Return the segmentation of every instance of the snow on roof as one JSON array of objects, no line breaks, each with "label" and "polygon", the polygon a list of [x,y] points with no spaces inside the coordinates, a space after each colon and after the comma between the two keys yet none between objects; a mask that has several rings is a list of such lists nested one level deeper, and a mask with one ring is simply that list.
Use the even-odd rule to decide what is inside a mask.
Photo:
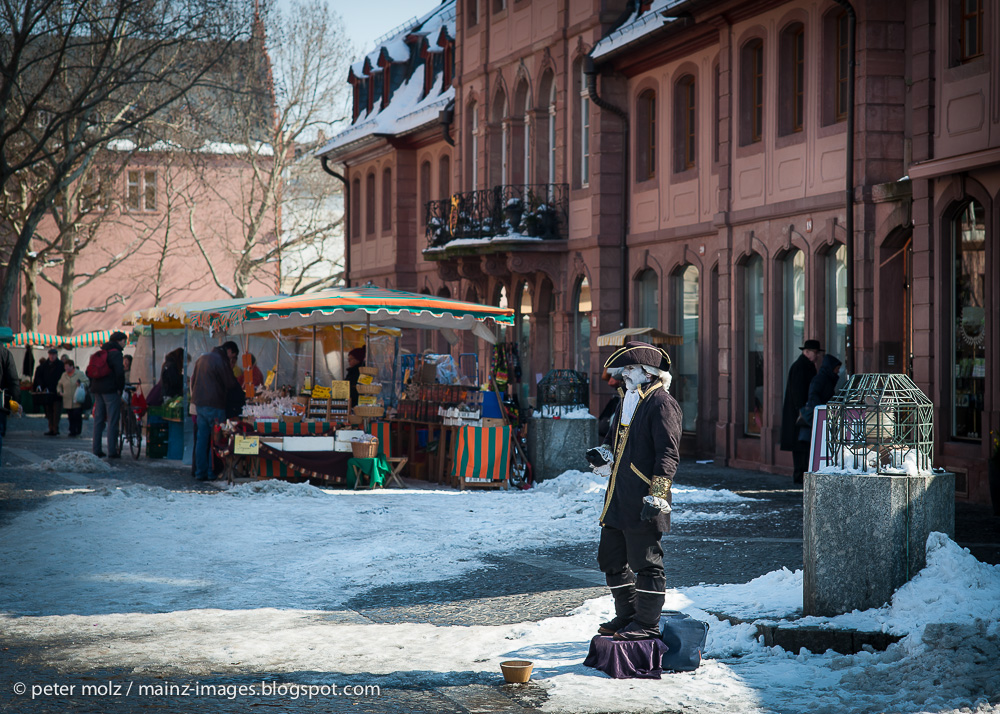
[{"label": "snow on roof", "polygon": [[130,152],[134,151],[151,153],[182,152],[199,153],[221,155],[237,155],[251,153],[263,156],[273,156],[273,147],[268,143],[256,142],[249,147],[245,144],[225,142],[207,141],[197,148],[188,148],[174,142],[159,140],[147,146],[140,146],[130,139],[115,139],[107,143],[107,149],[113,151]]},{"label": "snow on roof", "polygon": [[443,26],[451,38],[455,38],[455,1],[451,0],[436,7],[422,17],[413,19],[404,23],[378,41],[374,49],[350,66],[356,77],[363,77],[365,61],[368,60],[374,72],[381,53],[384,49],[392,62],[404,62],[410,58],[410,48],[405,39],[411,35],[418,35],[427,37],[433,41]]},{"label": "snow on roof", "polygon": [[380,103],[374,106],[370,115],[361,114],[351,127],[333,137],[329,142],[316,151],[316,155],[320,156],[333,150],[375,134],[391,134],[396,135],[405,133],[437,119],[438,112],[454,99],[455,93],[454,87],[449,87],[442,92],[443,76],[439,74],[427,95],[421,98],[423,87],[423,72],[415,72],[398,89],[387,106],[383,110]]},{"label": "snow on roof", "polygon": [[635,10],[624,23],[599,41],[590,54],[595,59],[599,59],[631,43],[676,20],[678,18],[663,14],[668,10],[680,4],[684,0],[653,0],[648,10],[640,13],[639,9]]}]

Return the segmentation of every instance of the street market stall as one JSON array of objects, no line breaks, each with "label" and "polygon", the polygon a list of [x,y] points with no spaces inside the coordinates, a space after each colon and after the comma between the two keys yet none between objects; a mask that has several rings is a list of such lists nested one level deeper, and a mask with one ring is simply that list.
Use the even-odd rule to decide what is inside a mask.
[{"label": "street market stall", "polygon": [[[378,441],[350,442],[353,450],[372,449],[375,462],[384,459],[386,463],[347,464],[346,484],[368,472],[371,484],[380,478],[391,478],[391,461],[409,459],[410,475],[449,482],[459,487],[506,485],[510,458],[510,431],[497,410],[494,421],[483,421],[483,394],[478,383],[442,385],[428,378],[430,371],[412,369],[402,375],[397,351],[390,360],[380,359],[378,350],[373,349],[372,336],[378,328],[468,330],[492,344],[496,340],[491,324],[513,324],[513,310],[473,303],[369,286],[333,289],[314,294],[239,306],[209,318],[211,329],[224,329],[230,337],[283,330],[364,324],[368,354],[358,382],[359,402],[349,411],[363,434],[374,436]],[[318,457],[275,455],[267,443],[257,443],[265,456],[293,467],[300,476],[319,473],[314,467],[322,461],[322,452],[307,452]],[[435,403],[437,411],[409,409],[413,402]],[[338,429],[327,454],[336,451]],[[332,380],[329,389],[335,388],[337,380]]]}]

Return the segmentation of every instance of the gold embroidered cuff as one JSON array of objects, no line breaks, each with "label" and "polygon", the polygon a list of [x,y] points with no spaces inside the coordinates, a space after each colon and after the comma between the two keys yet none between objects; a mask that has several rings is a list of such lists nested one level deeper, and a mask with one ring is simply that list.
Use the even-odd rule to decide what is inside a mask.
[{"label": "gold embroidered cuff", "polygon": [[672,480],[664,477],[653,477],[649,491],[649,495],[660,498],[667,499],[669,498]]}]

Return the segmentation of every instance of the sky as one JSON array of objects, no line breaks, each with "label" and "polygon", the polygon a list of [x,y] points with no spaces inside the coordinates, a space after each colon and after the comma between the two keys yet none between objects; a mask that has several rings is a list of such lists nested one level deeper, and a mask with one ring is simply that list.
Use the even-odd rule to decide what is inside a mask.
[{"label": "sky", "polygon": [[438,4],[438,0],[329,0],[331,8],[342,16],[347,28],[347,33],[354,43],[359,53],[364,54],[374,48],[375,40],[410,19],[424,15]]},{"label": "sky", "polygon": [[[379,585],[405,589],[412,584],[457,578],[485,564],[486,555],[508,553],[512,542],[526,550],[571,543],[597,544],[596,518],[608,483],[588,473],[570,471],[526,491],[399,490],[343,491],[277,481],[252,482],[218,493],[184,493],[114,480],[107,464],[85,451],[33,466],[38,469],[91,471],[93,486],[52,495],[0,528],[0,641],[7,646],[31,646],[46,666],[77,671],[117,667],[148,683],[160,674],[233,676],[262,671],[303,684],[328,684],[328,672],[391,688],[425,689],[474,681],[500,685],[499,661],[524,658],[534,662],[533,681],[545,691],[544,711],[555,714],[621,711],[750,714],[859,714],[882,711],[966,714],[991,711],[1000,699],[1000,567],[980,562],[941,533],[930,534],[926,566],[883,607],[829,618],[800,618],[799,625],[887,632],[904,638],[884,652],[863,651],[853,655],[794,653],[762,644],[752,623],[732,625],[709,612],[778,620],[802,616],[802,571],[776,570],[746,583],[668,588],[665,606],[710,624],[704,660],[697,671],[664,675],[663,680],[614,680],[582,664],[597,623],[613,615],[610,594],[595,598],[560,616],[505,625],[375,624],[352,611],[347,601]],[[744,508],[749,499],[727,491],[675,486],[673,521],[761,519]]]}]

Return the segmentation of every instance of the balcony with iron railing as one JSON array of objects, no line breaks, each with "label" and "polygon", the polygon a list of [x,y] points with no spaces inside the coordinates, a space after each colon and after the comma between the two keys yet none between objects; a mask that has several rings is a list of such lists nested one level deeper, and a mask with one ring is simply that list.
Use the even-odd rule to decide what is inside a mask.
[{"label": "balcony with iron railing", "polygon": [[531,185],[505,185],[487,189],[454,194],[450,199],[431,201],[425,205],[425,222],[428,247],[424,252],[427,258],[443,257],[459,252],[510,251],[513,243],[534,243],[540,241],[566,240],[568,233],[568,184],[535,184]]}]

